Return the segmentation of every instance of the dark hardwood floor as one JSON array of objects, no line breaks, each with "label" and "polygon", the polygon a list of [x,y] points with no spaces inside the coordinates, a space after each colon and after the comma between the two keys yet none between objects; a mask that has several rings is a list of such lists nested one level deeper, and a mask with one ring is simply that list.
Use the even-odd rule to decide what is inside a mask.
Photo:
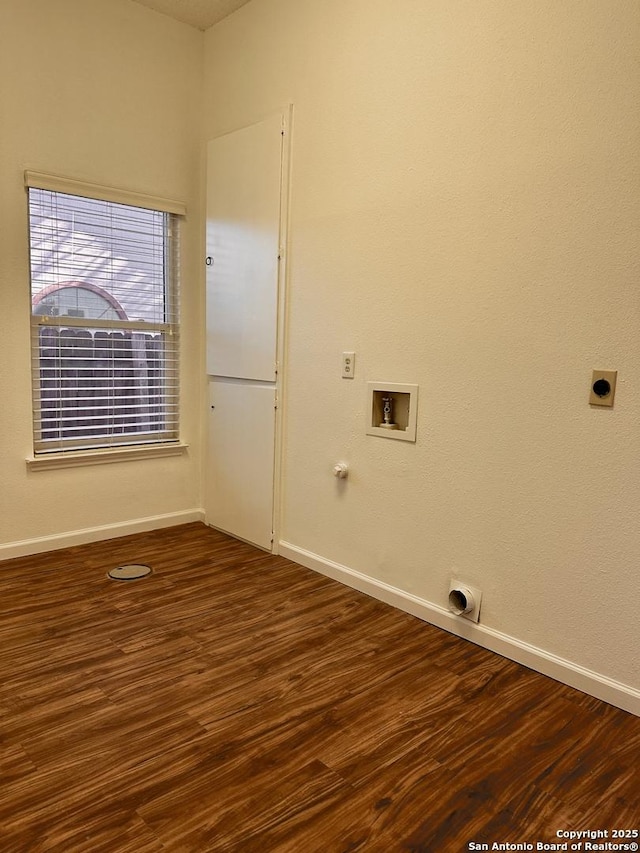
[{"label": "dark hardwood floor", "polygon": [[[218,851],[316,853],[420,851],[456,853],[498,842],[560,844],[556,831],[640,829],[640,719],[584,695],[281,558],[271,556],[197,523],[0,563],[0,853],[141,853]],[[151,564],[154,573],[142,581],[107,580],[110,567],[131,561]]]}]

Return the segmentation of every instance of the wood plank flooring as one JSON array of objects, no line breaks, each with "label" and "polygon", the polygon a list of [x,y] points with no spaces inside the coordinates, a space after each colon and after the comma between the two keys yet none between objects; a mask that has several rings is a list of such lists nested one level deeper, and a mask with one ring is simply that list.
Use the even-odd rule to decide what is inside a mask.
[{"label": "wood plank flooring", "polygon": [[[178,527],[0,563],[0,852],[5,853],[199,853],[203,851],[318,853],[419,851],[456,853],[494,842],[560,843],[556,830],[640,829],[640,719],[568,688],[279,557],[273,557],[196,523]],[[143,580],[127,582],[106,579],[109,568],[128,562],[149,563],[154,573]]]}]

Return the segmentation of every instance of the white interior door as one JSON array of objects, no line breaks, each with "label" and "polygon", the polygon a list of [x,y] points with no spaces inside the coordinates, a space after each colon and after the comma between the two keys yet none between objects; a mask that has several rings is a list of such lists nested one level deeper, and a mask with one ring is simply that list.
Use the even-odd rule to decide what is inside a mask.
[{"label": "white interior door", "polygon": [[212,141],[208,144],[206,266],[207,371],[209,378],[208,456],[205,491],[206,523],[266,549],[273,550],[274,509],[278,327],[282,299],[279,290],[283,180],[283,118],[280,114]]},{"label": "white interior door", "polygon": [[276,376],[279,256],[283,134],[283,116],[278,114],[254,125],[212,140],[208,145],[207,178],[207,372],[211,375],[268,381],[274,381]]},{"label": "white interior door", "polygon": [[209,462],[206,481],[206,497],[207,519],[213,526],[268,550],[272,549],[272,535],[275,423],[275,388],[270,384],[240,383],[223,379],[211,379],[209,383]]}]

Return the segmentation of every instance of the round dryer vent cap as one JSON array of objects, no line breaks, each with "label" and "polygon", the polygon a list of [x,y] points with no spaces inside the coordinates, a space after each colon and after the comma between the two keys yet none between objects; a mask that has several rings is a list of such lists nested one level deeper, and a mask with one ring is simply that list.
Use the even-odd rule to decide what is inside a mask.
[{"label": "round dryer vent cap", "polygon": [[108,573],[108,577],[115,580],[135,580],[146,576],[150,574],[152,570],[149,566],[141,564],[128,564],[111,569]]}]

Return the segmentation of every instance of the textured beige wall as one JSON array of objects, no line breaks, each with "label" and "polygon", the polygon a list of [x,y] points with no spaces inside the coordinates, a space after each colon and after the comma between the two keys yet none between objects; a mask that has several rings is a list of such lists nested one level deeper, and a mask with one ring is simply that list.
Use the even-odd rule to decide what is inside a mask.
[{"label": "textured beige wall", "polygon": [[[0,467],[0,545],[189,510],[200,506],[200,436],[199,432],[200,318],[200,136],[203,35],[126,0],[1,0],[0,11],[0,299],[3,333],[0,378],[2,463]],[[23,169],[27,168],[184,200],[190,211],[183,232],[183,387],[184,437],[192,447],[187,457],[33,473],[26,470],[25,459],[31,452],[29,329],[29,285],[26,198],[23,183]]]},{"label": "textured beige wall", "polygon": [[[640,194],[638,165],[640,8],[634,0],[428,0],[263,0],[248,5],[206,33],[206,138],[246,125],[292,101],[295,105],[289,271],[288,349],[282,539],[444,607],[452,571],[483,590],[483,624],[630,686],[640,687],[637,610],[640,551],[640,356],[638,270]],[[419,383],[418,442],[414,445],[364,435],[366,380]],[[586,401],[593,367],[619,370],[615,409],[592,409]],[[357,351],[357,379],[340,379],[340,351]],[[341,459],[350,462],[352,474],[342,489],[332,476],[332,465]]]}]

